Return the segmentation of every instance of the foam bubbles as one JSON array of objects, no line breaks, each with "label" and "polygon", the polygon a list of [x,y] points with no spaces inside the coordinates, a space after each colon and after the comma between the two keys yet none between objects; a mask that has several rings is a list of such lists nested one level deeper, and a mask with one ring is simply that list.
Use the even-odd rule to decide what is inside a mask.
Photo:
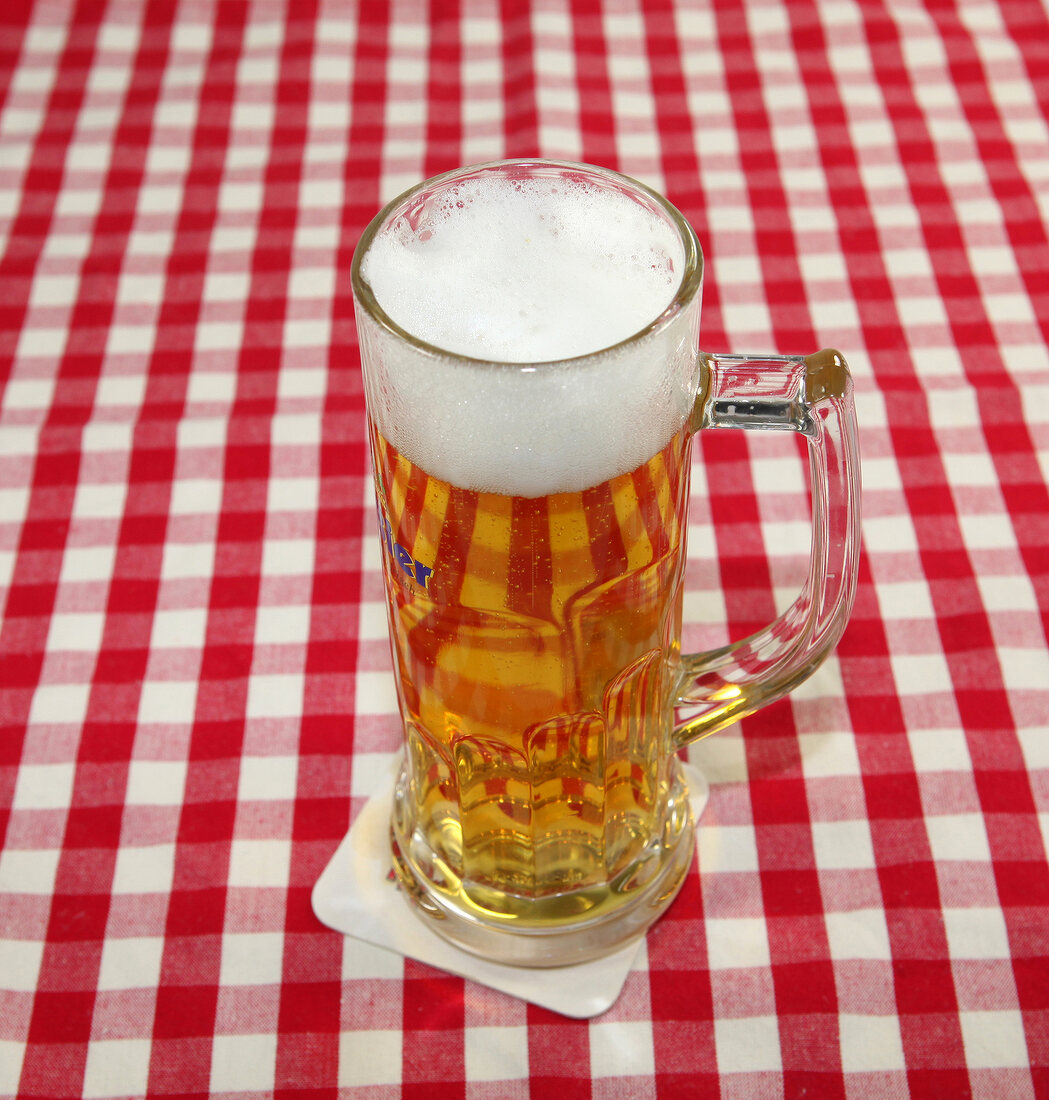
[{"label": "foam bubbles", "polygon": [[387,315],[413,336],[442,351],[434,353],[396,338],[357,303],[369,411],[379,431],[405,455],[433,475],[465,488],[527,496],[580,490],[633,469],[655,454],[686,421],[694,397],[699,296],[644,337],[616,347],[660,317],[675,298],[686,262],[686,248],[672,222],[599,179],[596,184],[559,171],[524,180],[490,170],[463,178],[441,193],[409,201],[386,220],[360,263],[360,274]]},{"label": "foam bubbles", "polygon": [[513,181],[485,177],[463,181],[428,209],[420,222],[402,218],[377,237],[361,269],[379,304],[394,321],[424,341],[458,354],[507,362],[540,362],[588,354],[627,339],[659,316],[673,299],[684,260],[684,249],[674,229],[622,194],[562,178]]}]

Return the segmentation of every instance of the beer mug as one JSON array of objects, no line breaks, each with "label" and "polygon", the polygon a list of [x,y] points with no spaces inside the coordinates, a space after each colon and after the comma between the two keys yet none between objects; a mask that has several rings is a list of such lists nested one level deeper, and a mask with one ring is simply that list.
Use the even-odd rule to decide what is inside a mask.
[{"label": "beer mug", "polygon": [[[405,894],[434,931],[467,950],[501,963],[551,967],[597,957],[641,935],[671,902],[691,862],[695,832],[677,750],[746,716],[803,682],[836,644],[847,621],[855,588],[858,546],[858,481],[852,384],[845,360],[834,350],[803,357],[708,355],[698,349],[703,259],[695,233],[680,213],[654,191],[613,171],[565,162],[515,160],[464,168],[423,182],[386,206],[367,227],[354,254],[352,270],[391,641],[406,746],[390,821],[393,862]],[[697,431],[718,428],[798,432],[808,439],[812,521],[811,561],[806,582],[793,604],[764,630],[711,653],[682,654],[680,641],[692,438]]]}]

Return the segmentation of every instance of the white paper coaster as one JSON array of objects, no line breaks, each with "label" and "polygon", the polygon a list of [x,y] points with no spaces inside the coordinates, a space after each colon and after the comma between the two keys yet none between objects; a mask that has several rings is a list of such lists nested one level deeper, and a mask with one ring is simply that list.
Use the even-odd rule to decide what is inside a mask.
[{"label": "white paper coaster", "polygon": [[[597,960],[553,969],[536,969],[489,962],[457,948],[432,932],[410,907],[393,877],[389,838],[389,819],[396,775],[393,771],[364,807],[311,892],[314,912],[324,924],[345,934],[572,1017],[587,1018],[603,1013],[616,1001],[640,947],[640,940]],[[684,770],[694,817],[697,821],[708,797],[707,785],[701,773],[686,764]]]}]

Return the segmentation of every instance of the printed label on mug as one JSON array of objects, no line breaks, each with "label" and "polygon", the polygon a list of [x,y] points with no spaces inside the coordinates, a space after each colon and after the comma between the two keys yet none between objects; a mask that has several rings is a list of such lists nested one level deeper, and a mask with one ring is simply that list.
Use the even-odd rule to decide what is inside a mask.
[{"label": "printed label on mug", "polygon": [[377,498],[377,510],[379,522],[380,536],[391,561],[395,563],[406,577],[422,586],[425,591],[434,568],[416,560],[407,549],[394,539],[392,526],[387,516],[381,500]]}]

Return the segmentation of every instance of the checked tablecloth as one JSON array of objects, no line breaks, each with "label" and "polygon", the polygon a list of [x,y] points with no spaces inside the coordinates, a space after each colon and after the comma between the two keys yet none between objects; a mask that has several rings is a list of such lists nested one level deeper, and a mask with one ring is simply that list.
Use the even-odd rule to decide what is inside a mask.
[{"label": "checked tablecloth", "polygon": [[[1049,1098],[1049,12],[1036,0],[672,0],[406,2],[166,0],[28,4],[7,0],[0,24],[0,1096],[480,1097]],[[864,462],[864,546],[854,618],[836,654],[793,696],[690,750],[712,785],[692,872],[670,914],[650,933],[615,1007],[593,1020],[572,1020],[330,932],[311,913],[309,891],[399,747],[348,273],[355,240],[380,204],[419,178],[463,163],[534,154],[605,163],[662,189],[695,225],[707,251],[703,346],[712,351],[843,349],[856,374]],[[712,432],[694,474],[686,643],[697,649],[761,625],[794,596],[808,553],[803,463],[792,441]]]}]

